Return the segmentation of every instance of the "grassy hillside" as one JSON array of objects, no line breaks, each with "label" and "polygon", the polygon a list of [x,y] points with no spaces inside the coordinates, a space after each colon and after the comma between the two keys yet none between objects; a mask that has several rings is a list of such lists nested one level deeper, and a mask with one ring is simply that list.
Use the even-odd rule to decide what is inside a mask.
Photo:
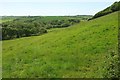
[{"label": "grassy hillside", "polygon": [[2,54],[3,60],[2,58],[3,66],[3,78],[8,78],[15,77],[26,78],[49,77],[60,78],[60,77],[64,78],[68,78],[68,77],[72,78],[76,77],[83,78],[96,78],[111,77],[115,77],[117,76],[118,66],[116,65],[118,56],[118,24],[118,12],[116,12],[111,14],[89,21],[85,21],[67,28],[55,29],[50,29],[47,34],[46,34],[39,36],[35,36],[11,40],[7,40],[3,41],[3,50]]}]

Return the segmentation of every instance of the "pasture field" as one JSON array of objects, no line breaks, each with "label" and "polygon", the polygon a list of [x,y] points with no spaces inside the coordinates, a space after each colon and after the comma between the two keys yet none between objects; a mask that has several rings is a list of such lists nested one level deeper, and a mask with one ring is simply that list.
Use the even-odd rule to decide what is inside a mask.
[{"label": "pasture field", "polygon": [[25,37],[17,39],[9,40],[4,40],[2,43],[2,64],[3,70],[2,74],[3,78],[99,78],[112,77],[116,77],[118,74],[118,22],[118,12],[115,12],[108,15],[88,21],[82,21],[79,23],[66,28],[56,28],[48,30],[48,33],[39,36]]}]

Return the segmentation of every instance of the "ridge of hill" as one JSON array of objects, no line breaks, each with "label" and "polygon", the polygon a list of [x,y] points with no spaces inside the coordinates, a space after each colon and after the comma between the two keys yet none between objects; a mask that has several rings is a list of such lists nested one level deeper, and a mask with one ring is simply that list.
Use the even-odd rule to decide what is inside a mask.
[{"label": "ridge of hill", "polygon": [[89,20],[97,18],[111,13],[118,11],[120,11],[120,1],[116,2],[115,1],[112,5],[101,11],[97,13],[91,18]]}]

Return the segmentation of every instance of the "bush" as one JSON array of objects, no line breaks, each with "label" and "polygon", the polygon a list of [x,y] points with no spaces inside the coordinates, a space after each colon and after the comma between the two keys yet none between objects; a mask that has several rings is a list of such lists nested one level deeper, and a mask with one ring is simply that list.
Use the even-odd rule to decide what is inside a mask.
[{"label": "bush", "polygon": [[90,19],[89,20],[103,16],[113,12],[118,11],[120,10],[120,1],[118,2],[113,3],[110,7],[108,7],[105,9],[97,13]]}]

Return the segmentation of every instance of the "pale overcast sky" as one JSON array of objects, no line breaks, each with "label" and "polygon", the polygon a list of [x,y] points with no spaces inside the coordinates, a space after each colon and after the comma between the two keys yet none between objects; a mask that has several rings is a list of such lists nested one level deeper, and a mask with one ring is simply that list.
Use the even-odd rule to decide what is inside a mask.
[{"label": "pale overcast sky", "polygon": [[0,0],[0,16],[7,15],[7,16],[11,15],[16,16],[24,16],[28,15],[35,16],[58,16],[63,15],[61,16],[68,15],[93,15],[97,12],[104,9],[105,8],[109,6],[116,1],[120,1],[118,0],[97,0],[99,1],[93,0],[88,0],[90,1],[86,0]]}]

